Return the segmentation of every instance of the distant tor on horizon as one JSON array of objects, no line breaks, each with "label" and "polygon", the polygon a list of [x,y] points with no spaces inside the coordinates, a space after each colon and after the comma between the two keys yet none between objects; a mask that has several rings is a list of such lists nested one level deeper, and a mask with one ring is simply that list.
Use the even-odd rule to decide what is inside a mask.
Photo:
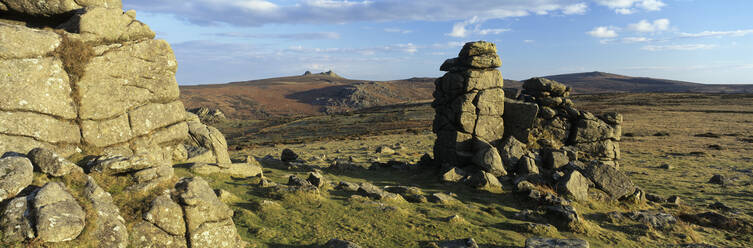
[{"label": "distant tor on horizon", "polygon": [[[209,107],[219,109],[230,118],[255,119],[263,119],[272,117],[331,114],[356,110],[370,107],[431,101],[435,78],[425,77],[416,77],[408,79],[385,81],[361,80],[347,79],[330,70],[319,73],[306,72],[295,76],[272,78],[221,84],[181,86],[181,99],[187,108]],[[572,87],[574,94],[635,93],[753,93],[753,85],[728,85],[704,84],[672,80],[641,77],[634,77],[603,72],[578,73],[543,76]],[[504,88],[521,88],[522,82],[505,79]]]}]

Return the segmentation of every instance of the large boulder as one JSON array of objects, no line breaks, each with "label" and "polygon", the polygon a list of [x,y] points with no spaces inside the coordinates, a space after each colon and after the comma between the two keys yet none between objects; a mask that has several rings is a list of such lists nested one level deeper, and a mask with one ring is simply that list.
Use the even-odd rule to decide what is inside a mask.
[{"label": "large boulder", "polygon": [[217,129],[211,126],[205,125],[197,121],[188,121],[189,132],[192,144],[197,146],[206,148],[214,154],[215,163],[226,164],[231,163],[227,148],[227,143],[223,134]]},{"label": "large boulder", "polygon": [[36,194],[33,201],[34,210],[35,214],[37,237],[44,242],[59,242],[73,240],[82,232],[85,226],[85,213],[82,208],[71,194],[66,189],[64,184],[56,182],[51,182],[44,185]]},{"label": "large boulder", "polygon": [[508,170],[515,171],[515,167],[523,156],[527,154],[528,151],[526,145],[513,136],[505,138],[505,139],[499,148],[499,152],[503,163]]},{"label": "large boulder", "polygon": [[590,182],[581,173],[576,170],[573,170],[563,178],[560,180],[558,189],[564,193],[571,196],[578,201],[588,201],[588,190]]},{"label": "large boulder", "polygon": [[497,149],[490,144],[480,140],[477,140],[474,146],[476,153],[471,161],[480,168],[496,177],[508,175],[503,164],[502,159]]},{"label": "large boulder", "polygon": [[505,99],[504,103],[505,105],[505,112],[504,116],[505,122],[505,133],[507,136],[511,136],[524,143],[530,143],[529,137],[539,111],[539,106],[535,104],[511,99]]},{"label": "large boulder", "polygon": [[31,162],[27,158],[18,156],[11,156],[0,159],[0,200],[4,200],[12,198],[25,188],[31,184],[33,179],[33,167]]},{"label": "large boulder", "polygon": [[584,173],[596,186],[598,188],[602,190],[611,196],[617,199],[621,198],[635,192],[636,187],[635,186],[627,175],[621,171],[618,170],[613,166],[597,162],[592,162],[589,166],[585,168]]},{"label": "large boulder", "polygon": [[192,247],[241,247],[246,245],[240,239],[232,219],[233,211],[226,205],[219,200],[213,190],[206,181],[198,177],[182,178],[176,185],[176,189],[184,212],[188,240]]}]

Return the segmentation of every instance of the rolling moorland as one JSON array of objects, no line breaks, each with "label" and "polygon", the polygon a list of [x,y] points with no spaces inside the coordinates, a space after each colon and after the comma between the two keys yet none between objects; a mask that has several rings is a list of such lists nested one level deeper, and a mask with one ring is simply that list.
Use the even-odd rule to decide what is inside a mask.
[{"label": "rolling moorland", "polygon": [[[181,86],[181,99],[188,108],[207,106],[219,109],[230,118],[239,119],[266,119],[272,117],[313,115],[344,112],[364,108],[410,102],[431,101],[435,78],[414,78],[401,80],[385,81],[354,80],[341,77],[334,73],[317,73],[297,76],[264,79],[223,84],[187,86]],[[545,77],[565,84],[573,88],[573,94],[622,93],[644,93],[653,92],[676,93],[686,92],[707,93],[753,93],[753,85],[712,85],[653,78],[635,77],[599,72],[589,72],[547,76]],[[522,82],[505,79],[503,87],[520,89]]]},{"label": "rolling moorland", "polygon": [[[433,171],[399,169],[400,164],[418,165],[424,153],[430,153],[436,136],[430,130],[434,110],[427,104],[405,104],[363,109],[352,113],[308,117],[268,126],[263,121],[233,120],[216,124],[228,137],[232,158],[241,160],[250,155],[262,159],[266,183],[258,178],[242,178],[218,174],[210,177],[212,187],[227,190],[238,197],[231,207],[236,211],[235,220],[243,237],[263,247],[316,247],[332,238],[348,239],[367,247],[424,247],[430,241],[473,237],[480,247],[520,247],[526,238],[539,235],[587,240],[592,247],[749,247],[753,242],[753,236],[745,228],[725,229],[713,224],[681,218],[668,229],[648,227],[640,221],[615,218],[608,213],[654,209],[677,216],[690,216],[695,213],[720,212],[742,223],[750,223],[753,210],[749,203],[753,193],[752,129],[753,95],[681,93],[632,93],[620,94],[579,95],[572,98],[580,109],[596,112],[617,111],[624,115],[621,168],[633,182],[648,193],[659,198],[635,205],[616,202],[573,203],[587,221],[596,225],[583,234],[553,229],[529,230],[516,214],[533,206],[530,202],[520,201],[511,182],[502,182],[503,192],[492,194],[460,185],[440,183]],[[379,186],[413,186],[426,195],[442,192],[455,196],[461,203],[416,203],[381,201],[376,202],[355,196],[347,190],[336,186],[342,181],[354,183],[369,182]],[[263,187],[267,183],[287,184],[290,174],[305,178],[312,171],[317,171],[334,185],[315,194],[300,193],[279,195]],[[305,163],[293,166],[277,159],[285,147],[294,150]],[[356,169],[341,170],[332,168],[343,161],[356,165]],[[724,175],[726,182],[721,185],[708,182],[715,175]],[[191,175],[190,169],[177,169],[177,175]],[[392,148],[392,153],[378,152],[382,147]],[[680,246],[691,243],[715,246]]]}]

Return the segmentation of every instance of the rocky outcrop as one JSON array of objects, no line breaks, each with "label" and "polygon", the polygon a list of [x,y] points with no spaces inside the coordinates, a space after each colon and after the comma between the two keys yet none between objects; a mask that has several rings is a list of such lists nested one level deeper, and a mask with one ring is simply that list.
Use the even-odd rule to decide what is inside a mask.
[{"label": "rocky outcrop", "polygon": [[199,119],[202,123],[211,124],[226,121],[227,117],[218,109],[212,109],[205,107],[200,107],[198,108],[189,109],[188,112],[192,113],[197,115]]},{"label": "rocky outcrop", "polygon": [[440,69],[448,72],[443,76],[435,81],[434,101],[432,105],[436,112],[436,117],[433,124],[433,130],[437,135],[434,150],[435,160],[445,169],[455,166],[464,166],[470,164],[476,164],[475,170],[484,170],[495,175],[506,175],[501,160],[495,149],[488,149],[500,143],[504,133],[504,123],[502,119],[504,112],[504,101],[503,80],[500,72],[494,68],[501,66],[495,44],[481,41],[466,44],[456,58],[447,60]]},{"label": "rocky outcrop", "polygon": [[[217,129],[202,123],[195,115],[187,114],[179,97],[179,91],[175,76],[177,63],[169,43],[154,39],[155,34],[147,25],[137,20],[135,10],[123,11],[120,0],[66,0],[46,1],[0,0],[0,92],[0,141],[0,154],[6,154],[0,161],[0,199],[7,203],[0,216],[3,244],[12,244],[32,240],[36,244],[59,242],[61,246],[95,247],[243,247],[231,218],[233,213],[202,179],[186,179],[175,185],[173,163],[193,159],[216,165],[220,172],[262,173],[259,164],[236,166],[230,162],[225,137]],[[127,213],[146,213],[142,218],[119,214],[121,209],[128,209]],[[71,162],[65,158],[86,158]],[[107,192],[118,192],[114,197]],[[153,192],[162,192],[156,198]]]}]

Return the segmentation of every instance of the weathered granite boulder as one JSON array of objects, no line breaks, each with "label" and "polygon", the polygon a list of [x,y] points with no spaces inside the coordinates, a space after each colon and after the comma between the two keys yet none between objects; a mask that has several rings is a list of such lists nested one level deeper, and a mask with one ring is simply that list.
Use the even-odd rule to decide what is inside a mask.
[{"label": "weathered granite boulder", "polygon": [[0,200],[10,199],[16,195],[22,190],[31,184],[33,179],[33,167],[31,162],[27,158],[18,156],[11,156],[0,159]]},{"label": "weathered granite boulder", "polygon": [[8,243],[21,242],[27,239],[33,239],[35,236],[35,231],[33,228],[31,212],[31,204],[27,196],[20,196],[10,200],[0,216],[0,231],[2,231],[2,241]]},{"label": "weathered granite boulder", "polygon": [[148,26],[135,19],[135,11],[124,13],[120,8],[90,7],[89,8],[81,9],[66,22],[57,27],[64,29],[68,32],[80,34],[80,38],[87,43],[112,43],[154,38],[155,34]]},{"label": "weathered granite boulder", "polygon": [[192,247],[240,247],[245,246],[245,242],[241,241],[232,219],[233,211],[218,199],[216,195],[207,182],[202,179],[197,177],[191,178],[183,178],[176,184],[176,188],[180,202],[184,212],[188,240]]},{"label": "weathered granite boulder", "polygon": [[41,172],[55,177],[59,177],[67,175],[71,170],[75,169],[79,169],[79,167],[71,162],[59,156],[51,150],[43,148],[35,148],[30,151],[27,156],[28,156],[34,166]]},{"label": "weathered granite boulder", "polygon": [[580,201],[588,201],[588,190],[590,182],[581,173],[576,170],[573,170],[563,178],[559,182],[559,189],[564,193],[572,196],[575,200]]},{"label": "weathered granite boulder", "polygon": [[525,248],[588,248],[590,247],[588,242],[584,240],[578,239],[559,239],[540,237],[534,237],[528,238],[525,242]]},{"label": "weathered granite boulder", "polygon": [[229,155],[227,151],[227,143],[222,133],[214,127],[206,125],[198,121],[190,121],[188,124],[189,132],[191,139],[188,144],[205,148],[210,151],[214,155],[214,159],[213,163],[226,164],[231,163]]},{"label": "weathered granite boulder", "polygon": [[33,201],[37,238],[45,242],[60,242],[75,239],[83,230],[85,226],[85,213],[82,208],[72,195],[67,191],[65,185],[55,182],[51,182],[44,185],[35,195]]},{"label": "weathered granite boulder", "polygon": [[614,198],[619,199],[634,192],[636,188],[628,176],[623,172],[618,170],[613,166],[601,163],[595,162],[588,165],[584,171],[584,174],[600,189],[607,193]]},{"label": "weathered granite boulder", "polygon": [[103,189],[97,185],[96,181],[92,177],[88,177],[84,192],[85,197],[90,201],[97,216],[93,235],[97,237],[93,246],[100,247],[109,247],[126,248],[129,244],[128,234],[124,219],[120,214],[119,209],[113,202],[111,195]]}]

